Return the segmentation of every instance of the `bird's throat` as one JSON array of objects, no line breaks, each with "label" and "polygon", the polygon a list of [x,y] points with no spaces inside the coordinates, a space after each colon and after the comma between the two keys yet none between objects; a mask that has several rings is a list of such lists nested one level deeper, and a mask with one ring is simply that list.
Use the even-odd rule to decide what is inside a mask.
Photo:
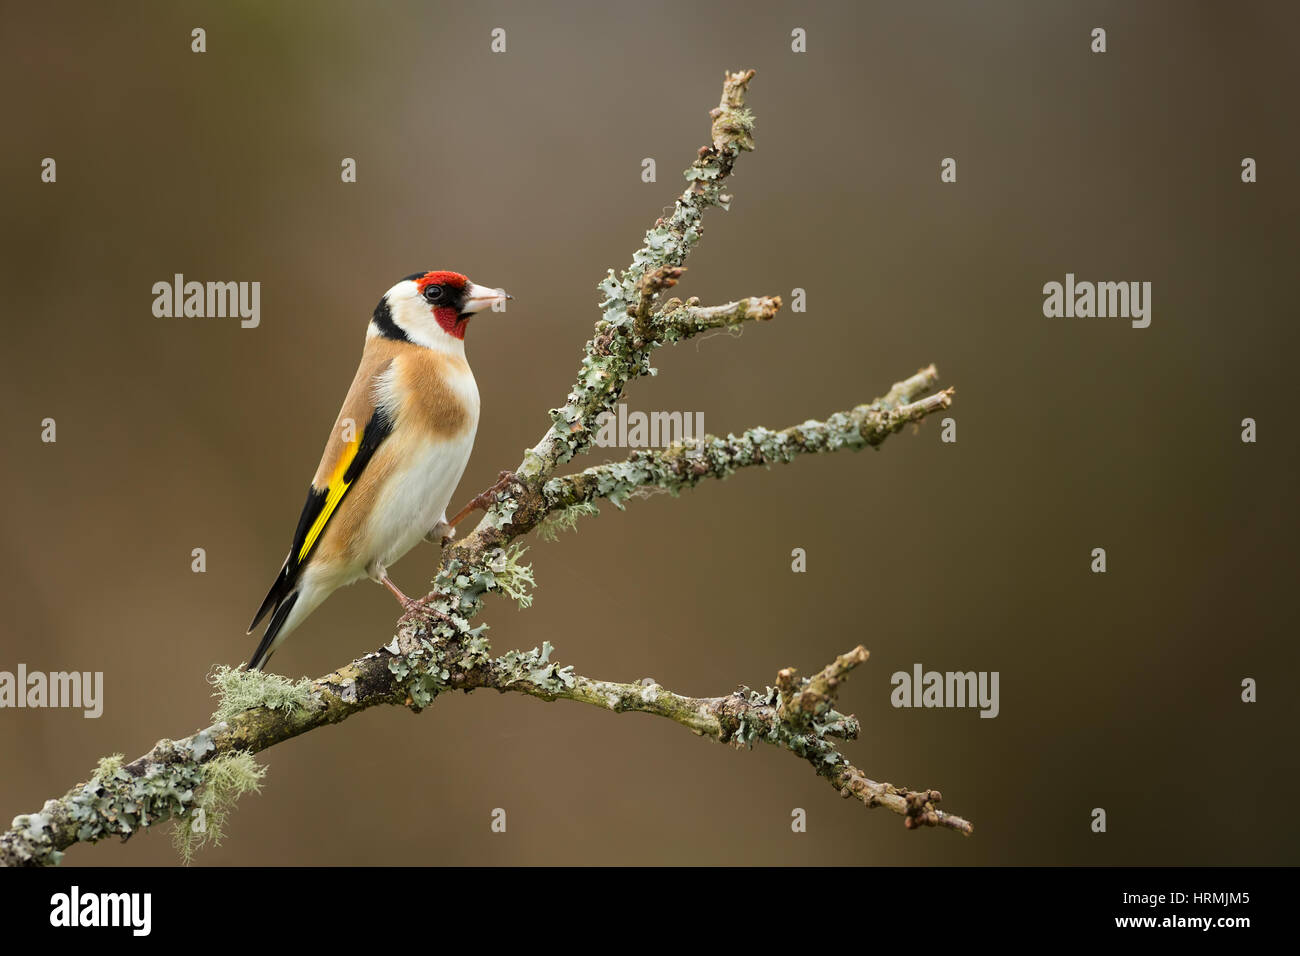
[{"label": "bird's throat", "polygon": [[434,310],[435,319],[443,330],[455,338],[463,340],[470,316],[462,316],[454,307],[439,307]]}]

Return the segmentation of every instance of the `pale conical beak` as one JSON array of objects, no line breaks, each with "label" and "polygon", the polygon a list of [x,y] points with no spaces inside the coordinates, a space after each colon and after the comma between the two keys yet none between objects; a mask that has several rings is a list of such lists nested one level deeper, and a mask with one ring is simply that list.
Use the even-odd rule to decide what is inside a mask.
[{"label": "pale conical beak", "polygon": [[466,298],[461,315],[465,316],[474,314],[487,309],[503,307],[505,302],[512,298],[502,290],[485,287],[471,282],[468,289]]}]

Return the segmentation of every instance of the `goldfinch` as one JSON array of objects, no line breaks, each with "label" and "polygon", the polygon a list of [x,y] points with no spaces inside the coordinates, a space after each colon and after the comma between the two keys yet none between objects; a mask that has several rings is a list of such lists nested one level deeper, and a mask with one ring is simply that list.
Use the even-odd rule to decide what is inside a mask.
[{"label": "goldfinch", "polygon": [[366,577],[387,587],[408,610],[418,606],[389,579],[387,569],[424,538],[446,541],[469,506],[448,523],[445,510],[471,455],[481,404],[477,386],[465,356],[464,337],[471,316],[511,298],[501,291],[476,285],[457,272],[431,271],[406,276],[383,295],[369,324],[361,362],[321,457],[284,564],[248,628],[250,634],[269,612],[271,620],[247,668],[260,670],[279,646],[335,589]]}]

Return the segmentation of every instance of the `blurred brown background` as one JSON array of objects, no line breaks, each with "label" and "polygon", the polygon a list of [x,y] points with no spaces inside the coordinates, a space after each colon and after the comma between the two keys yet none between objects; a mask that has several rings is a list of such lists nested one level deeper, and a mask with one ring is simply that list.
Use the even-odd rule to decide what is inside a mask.
[{"label": "blurred brown background", "polygon": [[[660,375],[629,390],[632,408],[703,411],[710,432],[785,425],[867,401],[930,361],[957,390],[958,444],[941,444],[937,419],[873,452],[816,458],[614,510],[532,553],[539,585],[531,612],[496,600],[483,615],[497,651],[552,641],[578,672],[709,695],[770,682],[782,665],[812,670],[861,641],[873,655],[843,692],[865,732],[846,752],[877,779],[944,790],[947,808],[975,821],[976,836],[904,831],[900,818],[841,800],[797,758],[768,748],[736,753],[659,719],[485,693],[443,698],[421,717],[383,708],[272,749],[264,794],[241,802],[227,841],[200,864],[483,863],[1279,863],[1296,861],[1295,536],[1296,166],[1297,10],[1278,3],[907,4],[248,3],[6,5],[1,57],[6,318],[2,669],[105,671],[104,717],[54,710],[0,711],[0,804],[6,820],[85,778],[102,754],[139,752],[206,724],[209,668],[244,661],[255,644],[243,629],[283,558],[316,458],[354,370],[371,308],[393,281],[420,268],[452,268],[515,294],[509,314],[477,320],[467,342],[485,407],[476,450],[455,503],[484,487],[538,438],[572,381],[606,267],[623,267],[703,141],[725,68],[753,67],[758,150],[738,165],[732,213],[714,212],[680,291],[708,302],[806,288],[808,312],[659,353]],[[275,671],[319,675],[388,639],[396,608],[384,590],[365,583],[336,594],[275,656]],[[1001,715],[891,708],[889,676],[913,666],[1001,672]],[[244,331],[234,319],[154,319],[151,286],[179,272],[191,279],[261,281],[262,326]],[[1042,284],[1078,278],[1153,282],[1153,323],[1042,317]],[[68,864],[175,863],[166,833],[69,852]],[[429,579],[436,553],[421,546],[394,573],[408,591]],[[1259,680],[1259,704],[1240,703],[1242,677]],[[1240,183],[1241,157],[1258,159],[1259,183]],[[1091,548],[1107,548],[1109,573],[1089,573]],[[1089,832],[1091,808],[1108,809],[1109,833]],[[1089,52],[1092,27],[1107,28],[1109,53]],[[340,183],[342,157],[358,160],[359,183]],[[939,162],[958,159],[958,183],[940,184]],[[790,833],[791,808],[808,810],[808,833]],[[1258,444],[1238,440],[1245,416],[1259,421]],[[807,548],[808,573],[790,572],[791,548]],[[641,158],[657,159],[659,183],[641,183]],[[58,160],[56,185],[38,180],[44,156]],[[58,444],[39,442],[44,417],[57,419]],[[194,26],[207,29],[207,54],[189,52]],[[489,832],[494,807],[508,810],[508,833]],[[789,51],[793,27],[807,29],[808,53]],[[193,547],[207,549],[208,573],[190,572]],[[507,53],[488,51],[496,26],[507,29]]]}]

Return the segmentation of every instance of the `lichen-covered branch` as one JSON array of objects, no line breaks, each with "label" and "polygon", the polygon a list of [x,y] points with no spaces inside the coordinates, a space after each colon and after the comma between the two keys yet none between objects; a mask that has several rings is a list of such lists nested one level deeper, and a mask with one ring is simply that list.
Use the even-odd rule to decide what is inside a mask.
[{"label": "lichen-covered branch", "polygon": [[[617,712],[637,711],[673,720],[699,735],[741,747],[767,743],[800,756],[844,796],[900,813],[909,827],[938,826],[970,834],[971,823],[936,808],[941,795],[934,790],[912,791],[871,780],[842,754],[833,741],[857,738],[859,722],[834,707],[839,687],[850,670],[867,660],[867,650],[858,646],[806,680],[790,667],[777,674],[776,685],[759,692],[744,688],[726,696],[699,698],[676,694],[652,680],[621,682],[587,678],[551,660],[552,645],[490,658],[478,637],[433,642],[419,624],[410,624],[386,647],[316,681],[298,681],[222,669],[213,683],[235,695],[262,689],[275,696],[275,706],[259,705],[241,711],[181,740],[160,740],[150,752],[126,765],[118,758],[106,759],[89,781],[46,803],[39,813],[20,815],[0,838],[0,864],[10,866],[58,863],[64,850],[78,842],[93,843],[112,836],[125,837],[172,818],[187,829],[196,807],[229,809],[225,788],[257,789],[261,771],[250,762],[251,755],[320,726],[335,723],[378,704],[397,704],[419,711],[447,690],[473,691],[483,689],[520,693],[547,701],[570,700]],[[215,771],[223,778],[223,790],[204,792]],[[182,829],[177,844],[189,848],[188,834]],[[213,718],[226,712],[225,699]]]},{"label": "lichen-covered branch", "polygon": [[661,336],[661,342],[675,342],[709,330],[735,327],[747,321],[765,321],[773,318],[783,305],[780,296],[755,296],[717,306],[708,307],[700,306],[697,299],[693,298],[684,303],[675,298],[668,301],[652,327],[652,331]]},{"label": "lichen-covered branch", "polygon": [[[652,682],[624,683],[586,678],[550,660],[551,647],[493,655],[482,625],[470,625],[488,593],[499,593],[527,607],[534,578],[517,539],[537,528],[544,537],[594,512],[597,498],[620,504],[630,496],[656,488],[678,493],[706,478],[724,479],[742,467],[792,461],[801,455],[877,446],[891,434],[952,403],[952,388],[933,393],[939,377],[932,366],[894,385],[885,396],[847,411],[777,431],[761,427],[660,450],[637,451],[626,460],[556,477],[558,466],[591,449],[601,413],[614,411],[629,381],[651,374],[652,351],[708,331],[774,318],[782,303],[777,296],[753,296],[713,307],[661,296],[681,280],[687,255],[702,234],[702,213],[732,201],[722,189],[740,153],[753,149],[754,118],[743,103],[753,71],[726,73],[720,105],[711,111],[711,138],[685,173],[687,186],[669,215],[656,221],[627,268],[602,280],[601,318],[586,345],[575,383],[561,406],[550,411],[550,426],[500,488],[474,531],[443,550],[428,600],[442,615],[404,615],[390,643],[313,682],[220,668],[212,677],[222,701],[209,727],[178,741],[162,739],[150,752],[128,763],[106,758],[91,778],[33,813],[20,815],[0,838],[0,865],[56,864],[67,847],[116,835],[124,838],[167,819],[188,828],[197,810],[223,817],[239,793],[259,788],[261,774],[251,755],[382,703],[420,711],[445,691],[487,689],[582,702],[619,712],[635,710],[667,718],[721,742],[745,746],[766,742],[803,757],[843,795],[902,814],[908,826],[938,826],[969,834],[971,824],[937,809],[938,791],[911,791],[871,780],[839,751],[834,741],[857,737],[858,721],[834,708],[836,695],[847,673],[868,658],[859,646],[807,680],[791,669],[780,671],[775,687],[712,698],[683,697]],[[183,831],[176,841],[186,855],[199,843]]]},{"label": "lichen-covered branch", "polygon": [[[687,256],[703,234],[702,216],[709,207],[728,208],[731,198],[722,188],[741,152],[753,149],[754,117],[743,105],[753,70],[725,74],[721,102],[712,112],[711,144],[702,147],[686,174],[687,188],[676,200],[672,214],[656,221],[627,268],[616,275],[612,268],[600,285],[602,318],[596,325],[594,337],[588,342],[580,374],[564,405],[551,411],[552,427],[526,455],[516,474],[526,481],[543,481],[555,468],[590,446],[600,413],[612,409],[628,380],[650,373],[649,352],[664,340],[651,316],[653,299],[678,279]],[[766,301],[779,307],[779,298]]]},{"label": "lichen-covered branch", "polygon": [[903,427],[951,404],[952,388],[913,402],[912,397],[929,389],[938,376],[933,365],[895,387],[894,401],[887,397],[831,416],[825,421],[808,421],[776,432],[760,426],[725,438],[708,435],[687,445],[678,444],[662,450],[636,450],[624,461],[592,467],[575,475],[552,479],[542,489],[549,508],[565,508],[604,498],[621,507],[623,500],[644,489],[659,488],[675,494],[707,478],[725,479],[742,467],[790,462],[801,455],[876,446]]},{"label": "lichen-covered branch", "polygon": [[[885,806],[904,816],[908,827],[939,826],[969,835],[973,828],[969,821],[936,809],[942,795],[936,790],[910,791],[870,780],[838,750],[831,740],[854,740],[861,729],[856,718],[833,709],[838,689],[850,670],[867,660],[867,650],[860,646],[841,656],[812,678],[802,679],[792,667],[778,672],[777,687],[758,692],[744,688],[724,697],[694,698],[670,692],[648,677],[635,684],[604,681],[573,675],[570,668],[542,670],[539,677],[517,678],[505,686],[490,684],[500,690],[518,691],[546,700],[569,699],[619,712],[636,711],[668,718],[693,730],[698,735],[746,748],[760,742],[780,747],[804,758],[845,797],[854,797],[870,807]],[[544,645],[539,657],[544,665],[550,653],[550,644]]]}]

